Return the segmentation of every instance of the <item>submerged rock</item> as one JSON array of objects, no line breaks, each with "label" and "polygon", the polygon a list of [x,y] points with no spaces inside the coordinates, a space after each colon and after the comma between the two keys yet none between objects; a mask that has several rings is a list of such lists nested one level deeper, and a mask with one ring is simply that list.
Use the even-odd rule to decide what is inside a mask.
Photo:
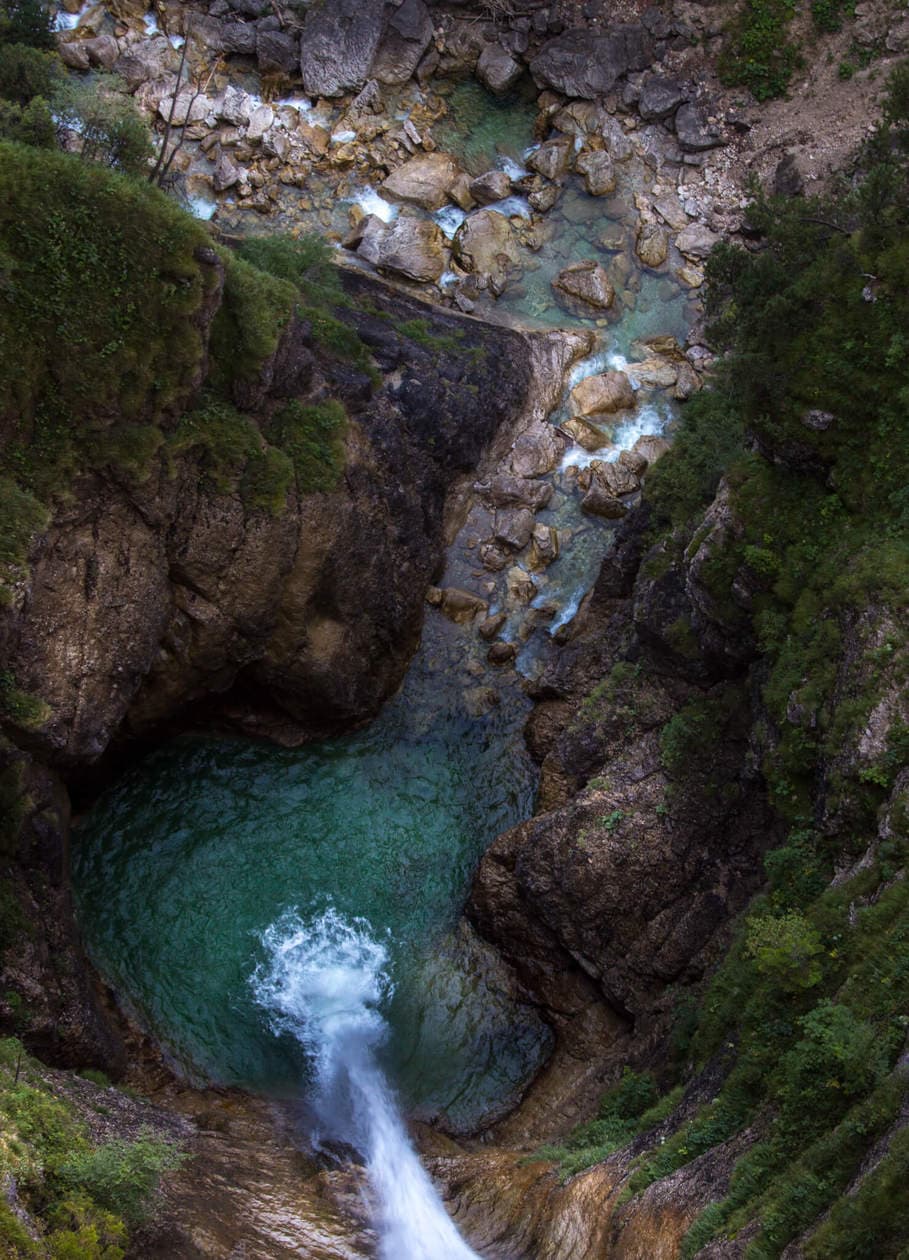
[{"label": "submerged rock", "polygon": [[557,302],[571,312],[586,317],[608,310],[613,304],[615,292],[606,270],[594,260],[586,260],[571,265],[561,271],[551,283]]}]

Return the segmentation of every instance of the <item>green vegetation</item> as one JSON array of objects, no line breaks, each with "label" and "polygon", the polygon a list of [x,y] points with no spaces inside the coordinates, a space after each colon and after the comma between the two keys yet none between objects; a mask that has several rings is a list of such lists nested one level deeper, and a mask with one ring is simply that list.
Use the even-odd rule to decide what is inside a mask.
[{"label": "green vegetation", "polygon": [[745,0],[745,4],[730,33],[730,43],[719,63],[721,78],[727,85],[748,87],[757,100],[763,101],[784,94],[794,71],[800,60],[798,50],[788,39],[788,28],[795,9],[794,0]]},{"label": "green vegetation", "polygon": [[337,400],[328,400],[308,405],[293,400],[274,415],[267,429],[268,439],[291,459],[299,493],[328,492],[336,488],[345,465],[345,440],[347,432],[348,418],[342,405]]},{"label": "green vegetation", "polygon": [[561,1144],[541,1147],[532,1158],[557,1161],[563,1180],[605,1158],[638,1135],[656,1126],[669,1114],[678,1101],[682,1091],[674,1090],[661,1099],[654,1077],[650,1073],[638,1074],[626,1067],[617,1085],[603,1095],[596,1119],[577,1127]]},{"label": "green vegetation", "polygon": [[223,249],[218,252],[226,269],[223,300],[212,325],[210,378],[212,385],[221,392],[229,393],[234,383],[249,383],[257,380],[265,362],[277,347],[281,332],[294,310],[295,290],[291,283],[261,271],[243,259]]},{"label": "green vegetation", "polygon": [[[711,553],[699,571],[727,624],[754,640],[759,659],[746,688],[719,688],[684,705],[661,729],[661,756],[670,778],[688,784],[706,765],[727,720],[746,710],[749,687],[760,692],[760,719],[751,730],[772,805],[789,834],[766,858],[767,887],[739,923],[735,942],[704,993],[681,1011],[677,1047],[683,1079],[708,1065],[727,1067],[722,1087],[658,1146],[637,1157],[625,1194],[630,1196],[752,1125],[752,1142],[737,1161],[727,1195],[702,1213],[688,1232],[682,1254],[692,1259],[711,1239],[736,1237],[753,1221],[760,1227],[745,1249],[746,1260],[770,1260],[812,1228],[804,1254],[818,1258],[901,1255],[909,1232],[905,1195],[909,1140],[896,1128],[909,1091],[909,1076],[897,1066],[909,1029],[909,798],[898,789],[909,760],[909,732],[894,706],[875,743],[859,742],[882,698],[901,696],[909,679],[909,647],[904,629],[909,601],[909,361],[905,331],[909,324],[909,68],[892,76],[884,122],[858,159],[855,178],[841,195],[826,202],[757,200],[749,215],[766,240],[758,252],[719,246],[707,266],[713,342],[727,353],[714,385],[687,404],[678,441],[645,484],[660,564],[697,552],[707,535],[698,522],[723,477],[735,528],[711,534]],[[733,580],[748,600],[732,597]],[[865,1166],[873,1147],[879,1162]]]},{"label": "green vegetation", "polygon": [[283,511],[294,472],[291,459],[280,450],[266,445],[255,422],[228,403],[211,398],[201,407],[183,416],[168,442],[168,453],[173,457],[193,451],[199,455],[199,467],[210,488],[221,495],[238,491],[247,506],[277,515]]},{"label": "green vegetation", "polygon": [[55,1260],[122,1260],[130,1229],[141,1223],[150,1212],[162,1175],[178,1167],[184,1157],[170,1144],[145,1131],[134,1141],[95,1142],[68,1095],[53,1087],[16,1039],[0,1040],[0,1177],[13,1179],[19,1207],[28,1214],[29,1230],[4,1198],[0,1216],[0,1255],[11,1257],[51,1257]]}]

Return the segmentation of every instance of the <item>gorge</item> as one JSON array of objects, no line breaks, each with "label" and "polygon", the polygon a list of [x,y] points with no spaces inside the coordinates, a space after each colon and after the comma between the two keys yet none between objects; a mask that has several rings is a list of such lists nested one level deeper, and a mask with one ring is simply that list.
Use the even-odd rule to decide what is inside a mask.
[{"label": "gorge", "polygon": [[[0,118],[2,309],[2,885],[0,1242],[10,1256],[502,1257],[899,1256],[906,1242],[906,755],[905,138],[909,115],[895,20],[845,96],[839,148],[798,138],[783,154],[766,132],[813,93],[744,113],[712,68],[738,37],[711,9],[611,13],[596,5],[235,5],[63,5],[51,43],[83,87],[110,92],[95,71],[113,69],[167,154],[170,192],[87,159],[84,115],[57,104],[53,143],[35,143],[19,102]],[[803,192],[820,170],[824,201]]]}]

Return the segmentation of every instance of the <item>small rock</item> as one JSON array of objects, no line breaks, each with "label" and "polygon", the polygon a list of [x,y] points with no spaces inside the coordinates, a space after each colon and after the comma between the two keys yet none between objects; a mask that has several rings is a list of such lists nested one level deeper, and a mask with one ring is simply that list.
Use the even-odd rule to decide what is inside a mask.
[{"label": "small rock", "polygon": [[834,414],[828,411],[816,409],[812,409],[805,412],[801,418],[801,423],[807,428],[816,432],[825,432],[832,426],[835,420]]},{"label": "small rock", "polygon": [[520,551],[529,543],[534,524],[534,516],[530,509],[522,507],[497,510],[495,518],[495,542],[513,551]]},{"label": "small rock", "polygon": [[534,526],[531,542],[531,551],[529,561],[530,567],[535,570],[543,569],[558,558],[560,547],[558,531],[553,527],[540,523]]},{"label": "small rock", "polygon": [[248,141],[254,142],[261,139],[274,123],[275,114],[272,108],[267,105],[261,105],[252,112],[249,118],[246,135]]},{"label": "small rock", "polygon": [[515,658],[517,654],[517,649],[516,645],[509,643],[500,641],[492,644],[487,654],[487,658],[490,664],[501,666],[511,663]]},{"label": "small rock", "polygon": [[666,232],[656,224],[641,224],[638,231],[636,245],[636,253],[642,264],[650,268],[658,268],[665,262],[668,255],[668,238]]},{"label": "small rock", "polygon": [[638,454],[644,458],[648,466],[658,461],[670,448],[670,443],[664,438],[658,435],[643,435],[634,443],[633,452]]},{"label": "small rock", "polygon": [[469,192],[475,203],[483,206],[503,200],[511,194],[511,181],[504,171],[490,170],[471,181],[469,185]]},{"label": "small rock", "polygon": [[441,599],[439,603],[442,612],[452,621],[458,624],[463,624],[469,622],[479,613],[488,611],[488,604],[484,600],[470,592],[454,587],[448,587],[441,590]]},{"label": "small rock", "polygon": [[536,171],[549,180],[557,180],[567,172],[573,150],[572,141],[567,137],[560,137],[545,142],[527,158],[527,166]]},{"label": "small rock", "polygon": [[494,639],[505,624],[507,620],[507,614],[502,611],[483,620],[477,627],[479,635],[486,640]]},{"label": "small rock", "polygon": [[593,196],[608,196],[614,192],[617,183],[613,161],[609,154],[604,151],[587,150],[580,153],[575,162],[575,170],[584,176],[586,191]]},{"label": "small rock", "polygon": [[680,368],[675,364],[664,359],[654,357],[641,362],[629,364],[627,370],[630,377],[641,385],[653,388],[667,388],[676,384]]},{"label": "small rock", "polygon": [[600,450],[611,444],[610,438],[586,419],[580,416],[574,416],[565,421],[561,426],[564,432],[570,435],[574,442],[590,452]]},{"label": "small rock", "polygon": [[553,487],[548,483],[517,476],[500,474],[486,483],[475,483],[472,489],[488,503],[495,508],[517,505],[526,506],[533,511],[538,511],[547,505],[552,497]]}]

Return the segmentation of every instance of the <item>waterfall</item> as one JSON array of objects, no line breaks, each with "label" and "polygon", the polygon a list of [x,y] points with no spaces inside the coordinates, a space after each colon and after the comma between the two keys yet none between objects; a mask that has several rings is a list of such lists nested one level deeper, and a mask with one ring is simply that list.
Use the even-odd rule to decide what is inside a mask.
[{"label": "waterfall", "polygon": [[376,1201],[379,1254],[382,1260],[479,1260],[460,1237],[411,1144],[389,1084],[376,1055],[389,1030],[379,1008],[392,994],[387,948],[373,938],[369,924],[361,918],[345,919],[332,908],[306,923],[295,910],[286,912],[261,935],[267,959],[255,969],[251,982],[257,1003],[267,1011],[271,1028],[276,1034],[289,1033],[303,1045],[313,1063],[312,1105],[316,1119],[315,1146],[337,1141],[352,1147],[361,1154]]}]

